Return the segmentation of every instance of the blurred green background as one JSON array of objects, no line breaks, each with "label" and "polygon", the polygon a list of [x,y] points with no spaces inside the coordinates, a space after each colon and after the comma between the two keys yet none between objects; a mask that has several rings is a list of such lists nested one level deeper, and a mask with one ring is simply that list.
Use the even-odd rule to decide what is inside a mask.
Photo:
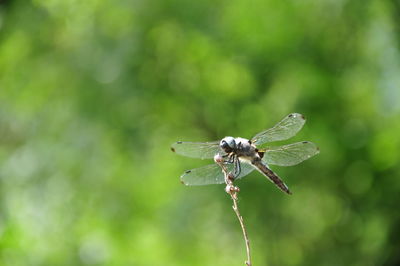
[{"label": "blurred green background", "polygon": [[239,203],[250,237],[254,265],[340,265],[363,266],[400,264],[400,22],[400,3],[395,0],[301,0],[199,1],[165,0],[136,1],[60,0],[4,1],[0,3],[0,265],[244,265],[245,249],[240,228],[223,185],[196,187],[186,187],[180,184],[179,177],[183,171],[213,162],[182,157],[170,152],[170,144],[177,140],[210,141],[229,135],[249,138],[263,129],[270,127],[289,113],[298,112],[309,118],[304,128],[291,142],[309,140],[319,144],[321,151],[319,155],[295,167],[273,167],[295,193],[291,197],[284,194],[257,172],[238,182],[241,189]]}]

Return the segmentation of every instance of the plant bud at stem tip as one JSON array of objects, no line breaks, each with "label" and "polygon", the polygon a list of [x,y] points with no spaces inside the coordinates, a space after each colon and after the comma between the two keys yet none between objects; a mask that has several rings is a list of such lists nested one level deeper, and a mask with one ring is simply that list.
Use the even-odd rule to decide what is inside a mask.
[{"label": "plant bud at stem tip", "polygon": [[216,154],[214,157],[214,161],[217,163],[222,163],[223,162],[223,158],[220,154]]}]

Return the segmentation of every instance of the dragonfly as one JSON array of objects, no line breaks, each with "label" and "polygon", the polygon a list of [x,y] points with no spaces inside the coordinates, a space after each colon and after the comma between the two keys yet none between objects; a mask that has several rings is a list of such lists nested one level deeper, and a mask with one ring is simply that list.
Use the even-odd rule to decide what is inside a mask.
[{"label": "dragonfly", "polygon": [[[270,169],[269,165],[286,166],[292,166],[300,163],[310,158],[319,153],[319,149],[316,144],[309,141],[302,141],[286,145],[261,147],[263,144],[278,141],[286,140],[296,135],[301,129],[305,123],[306,119],[302,114],[297,113],[293,113],[288,115],[274,126],[257,134],[249,140],[244,138],[227,136],[219,141],[205,142],[189,142],[179,141],[172,144],[171,150],[176,153],[188,157],[204,159],[212,159],[217,155],[223,157],[223,163],[233,176],[234,181],[248,175],[255,169],[276,185],[279,189],[288,194],[292,194],[288,187],[277,174]],[[225,177],[219,165],[216,163],[185,171],[181,176],[181,183],[190,186],[194,186],[225,183]]]}]

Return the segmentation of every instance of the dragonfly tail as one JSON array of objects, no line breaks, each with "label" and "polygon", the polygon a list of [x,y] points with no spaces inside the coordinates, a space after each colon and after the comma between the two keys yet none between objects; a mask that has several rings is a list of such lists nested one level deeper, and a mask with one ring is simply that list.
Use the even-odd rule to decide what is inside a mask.
[{"label": "dragonfly tail", "polygon": [[288,194],[292,194],[287,185],[270,169],[260,160],[255,160],[257,161],[252,162],[253,166],[261,173],[265,176],[272,182],[280,189],[284,192]]}]

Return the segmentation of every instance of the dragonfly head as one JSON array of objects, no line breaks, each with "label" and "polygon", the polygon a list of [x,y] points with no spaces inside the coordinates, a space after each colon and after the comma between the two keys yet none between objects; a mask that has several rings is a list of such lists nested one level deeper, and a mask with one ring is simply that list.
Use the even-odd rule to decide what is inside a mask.
[{"label": "dragonfly head", "polygon": [[230,153],[234,150],[236,149],[236,143],[234,138],[232,137],[225,137],[220,141],[220,145],[221,149],[225,151],[226,153]]}]

